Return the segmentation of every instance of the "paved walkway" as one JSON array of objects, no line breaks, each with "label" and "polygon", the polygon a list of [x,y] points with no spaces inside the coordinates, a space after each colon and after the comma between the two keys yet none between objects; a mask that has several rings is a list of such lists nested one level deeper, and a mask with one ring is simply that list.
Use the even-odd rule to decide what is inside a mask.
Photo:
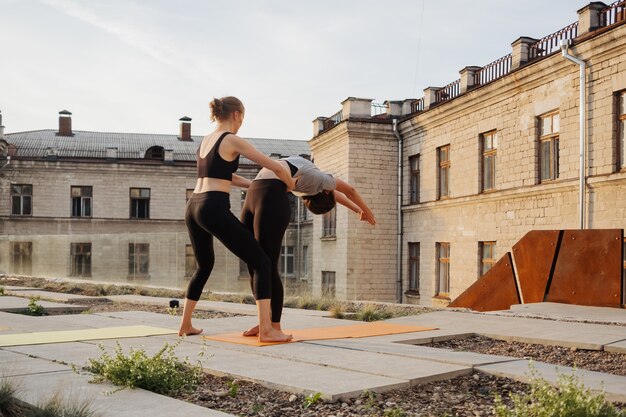
[{"label": "paved walkway", "polygon": [[[528,380],[529,361],[506,357],[454,351],[418,346],[422,343],[479,334],[500,339],[591,349],[604,349],[626,354],[626,326],[600,323],[626,323],[626,309],[600,310],[588,307],[565,306],[551,303],[541,303],[536,305],[514,306],[510,311],[488,314],[454,311],[442,311],[388,320],[395,323],[435,327],[439,330],[356,339],[344,339],[304,342],[262,347],[253,347],[206,340],[198,336],[185,338],[176,351],[177,355],[200,361],[207,373],[254,381],[269,387],[299,394],[321,392],[326,399],[335,400],[359,395],[363,390],[380,392],[453,377],[478,371],[523,381]],[[37,403],[59,391],[89,397],[104,416],[138,415],[150,403],[151,417],[176,415],[222,416],[226,414],[185,403],[142,390],[123,390],[111,396],[102,395],[111,386],[88,384],[89,376],[72,373],[71,364],[80,366],[101,355],[98,343],[112,350],[118,341],[124,349],[142,347],[150,354],[157,352],[167,342],[178,341],[178,336],[173,335],[4,347],[0,348],[1,373],[29,388],[21,394],[24,402]],[[0,297],[0,335],[31,332],[143,325],[177,330],[180,317],[139,311],[35,317],[13,314],[1,311],[28,305],[28,298]],[[549,381],[555,382],[558,374],[578,373],[587,387],[597,391],[604,389],[609,400],[626,402],[626,377],[554,366],[535,362],[537,372]],[[206,334],[237,332],[252,326],[256,320],[254,306],[201,301],[198,308],[238,313],[236,317],[196,320],[195,324],[204,328]],[[293,309],[285,311],[283,325],[287,329],[350,325],[354,323],[327,317],[327,313]],[[169,299],[121,295],[117,300],[168,305]],[[587,319],[594,323],[575,323],[561,320]],[[13,289],[9,291],[31,294],[37,290]],[[42,298],[61,300],[61,294]],[[209,355],[198,356],[204,348]],[[157,400],[160,407],[153,407]]]}]

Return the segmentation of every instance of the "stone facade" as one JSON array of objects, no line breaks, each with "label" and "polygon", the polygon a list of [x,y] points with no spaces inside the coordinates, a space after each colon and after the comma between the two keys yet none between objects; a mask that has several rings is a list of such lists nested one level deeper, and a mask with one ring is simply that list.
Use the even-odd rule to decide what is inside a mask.
[{"label": "stone facade", "polygon": [[[339,298],[396,301],[402,291],[402,302],[445,305],[479,278],[481,267],[480,242],[495,242],[495,260],[499,259],[527,232],[534,229],[574,229],[579,227],[579,68],[556,52],[516,66],[506,75],[478,87],[464,80],[462,92],[451,99],[437,102],[438,87],[427,88],[422,110],[397,114],[390,102],[386,117],[351,114],[344,101],[343,118],[325,126],[316,118],[311,148],[315,161],[327,170],[344,175],[360,189],[373,209],[379,223],[372,231],[340,209],[338,213],[336,240],[329,242],[318,239],[321,226],[316,218],[314,229],[316,253],[324,254],[320,267],[314,269],[314,289],[324,268],[336,267],[337,294]],[[586,228],[626,228],[626,172],[620,159],[620,121],[619,98],[626,89],[626,24],[620,23],[593,31],[582,31],[569,52],[587,62],[586,195],[584,224]],[[558,178],[540,181],[540,117],[555,113],[560,119],[558,130]],[[398,130],[402,138],[402,220],[401,287],[396,285],[398,260],[396,227],[398,219],[396,202],[398,143],[393,134],[392,119],[398,120]],[[483,156],[481,146],[482,135],[496,131],[497,137],[494,190],[482,191]],[[438,197],[439,166],[437,148],[449,145],[449,195],[443,199]],[[439,267],[436,243],[449,243],[449,291],[438,290]],[[419,243],[419,286],[409,292],[409,243]],[[409,157],[419,155],[419,201],[411,204]],[[370,99],[348,99],[368,104]],[[586,8],[580,17],[589,21]]]}]

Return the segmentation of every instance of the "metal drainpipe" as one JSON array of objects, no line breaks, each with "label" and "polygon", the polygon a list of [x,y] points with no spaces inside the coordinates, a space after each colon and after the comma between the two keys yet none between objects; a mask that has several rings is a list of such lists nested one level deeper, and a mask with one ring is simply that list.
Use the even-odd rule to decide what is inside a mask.
[{"label": "metal drainpipe", "polygon": [[397,190],[397,220],[398,224],[397,231],[397,269],[396,273],[397,275],[396,287],[397,293],[396,295],[398,303],[402,303],[403,284],[402,275],[402,229],[403,227],[401,207],[402,203],[402,168],[403,146],[403,139],[398,130],[398,120],[393,118],[393,132],[397,139],[398,143],[397,182],[398,180]]},{"label": "metal drainpipe", "polygon": [[580,79],[579,91],[580,95],[579,100],[580,125],[579,160],[580,169],[579,176],[579,226],[581,230],[586,228],[584,220],[585,216],[585,168],[585,129],[586,107],[585,93],[586,91],[586,63],[582,60],[573,56],[568,53],[569,39],[562,39],[560,45],[563,57],[579,65],[580,71],[579,75]]}]

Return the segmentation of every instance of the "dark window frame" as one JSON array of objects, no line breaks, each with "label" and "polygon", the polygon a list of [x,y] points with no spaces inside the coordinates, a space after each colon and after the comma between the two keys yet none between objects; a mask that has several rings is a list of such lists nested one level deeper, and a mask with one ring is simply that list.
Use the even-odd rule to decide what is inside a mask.
[{"label": "dark window frame", "polygon": [[409,194],[410,204],[416,204],[420,202],[420,154],[416,154],[409,157],[409,171],[410,175],[409,186]]},{"label": "dark window frame", "polygon": [[322,297],[326,297],[335,298],[336,294],[336,271],[322,271],[322,282],[321,280]]},{"label": "dark window frame", "polygon": [[[150,211],[151,189],[147,188],[131,187],[129,191],[130,203],[130,219],[150,219]],[[139,196],[133,196],[133,191],[139,190]],[[147,191],[148,196],[146,197],[141,194],[145,191]],[[142,202],[144,206],[143,209],[141,208]],[[143,216],[139,215],[143,212]]]},{"label": "dark window frame", "polygon": [[[32,216],[33,208],[33,184],[10,184],[11,190],[11,216]],[[16,202],[19,201],[19,208],[16,213]],[[29,207],[26,213],[25,207]],[[19,189],[19,192],[16,192],[16,189]],[[28,204],[25,204],[25,201],[28,201]],[[30,193],[27,191],[30,190]]]},{"label": "dark window frame", "polygon": [[129,243],[129,264],[128,279],[146,279],[150,278],[149,270],[150,268],[150,243]]},{"label": "dark window frame", "polygon": [[[437,200],[440,200],[450,198],[450,173],[451,169],[450,150],[450,145],[448,144],[437,148]],[[445,174],[445,189],[444,186],[444,172]],[[445,159],[443,158],[445,154]]]},{"label": "dark window frame", "polygon": [[[496,167],[498,134],[497,130],[491,130],[480,135],[481,166],[481,193],[496,191]],[[487,183],[486,178],[487,171],[485,166],[490,165],[490,187]]]},{"label": "dark window frame", "polygon": [[70,277],[92,277],[92,242],[72,242],[70,245]]},{"label": "dark window frame", "polygon": [[[560,153],[559,149],[560,129],[560,114],[558,110],[539,116],[539,182],[542,183],[558,180],[560,172]],[[544,157],[543,153],[546,146],[548,147],[548,173],[544,172]],[[550,127],[549,132],[545,133],[543,127],[546,120],[550,119]],[[558,120],[558,129],[554,130],[555,120]]]},{"label": "dark window frame", "polygon": [[[482,276],[489,270],[494,266],[497,261],[495,255],[496,241],[479,241],[479,266],[478,277]],[[490,257],[486,257],[486,255],[490,255]]]},{"label": "dark window frame", "polygon": [[[71,217],[78,218],[84,217],[85,218],[91,218],[93,214],[93,186],[70,186],[71,210]],[[74,190],[78,189],[79,191],[78,195],[74,195]],[[88,194],[83,196],[83,192]],[[88,215],[84,213],[88,211]]]},{"label": "dark window frame", "polygon": [[408,242],[408,289],[407,294],[414,295],[419,295],[420,285],[420,242]]},{"label": "dark window frame", "polygon": [[[436,273],[436,297],[441,298],[449,299],[450,289],[450,269],[451,261],[450,257],[451,253],[450,248],[451,246],[449,242],[436,242],[436,266],[437,264]],[[445,282],[445,289],[442,283],[442,273],[446,273]]]},{"label": "dark window frame", "polygon": [[322,238],[336,238],[336,206],[326,213],[322,214]]}]

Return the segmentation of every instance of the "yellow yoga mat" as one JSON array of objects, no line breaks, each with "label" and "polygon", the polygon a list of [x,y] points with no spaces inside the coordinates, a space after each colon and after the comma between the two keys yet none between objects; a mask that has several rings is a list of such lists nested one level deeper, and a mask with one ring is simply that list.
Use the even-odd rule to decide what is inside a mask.
[{"label": "yellow yoga mat", "polygon": [[[312,328],[306,329],[284,330],[284,333],[293,335],[291,342],[314,340],[321,340],[347,338],[357,338],[416,332],[431,330],[436,330],[436,328],[396,324],[381,322],[372,322],[368,323],[343,326]],[[260,342],[257,337],[246,337],[239,333],[226,333],[228,334],[205,335],[204,339],[248,345],[251,346],[263,346],[279,344],[284,342]]]},{"label": "yellow yoga mat", "polygon": [[177,330],[138,325],[140,326],[109,327],[105,328],[59,331],[41,332],[14,334],[0,336],[0,347],[27,345],[56,343],[80,341],[104,339],[111,339],[176,334]]}]

